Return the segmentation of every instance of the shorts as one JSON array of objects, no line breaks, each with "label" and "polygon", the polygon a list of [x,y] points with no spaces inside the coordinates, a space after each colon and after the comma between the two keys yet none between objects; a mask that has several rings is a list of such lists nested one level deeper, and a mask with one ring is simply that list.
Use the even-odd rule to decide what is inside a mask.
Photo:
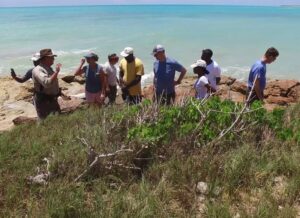
[{"label": "shorts", "polygon": [[95,103],[96,104],[101,104],[102,102],[101,97],[100,99],[101,94],[101,91],[97,92],[98,93],[93,93],[86,91],[85,90],[85,94],[87,103],[91,104]]}]

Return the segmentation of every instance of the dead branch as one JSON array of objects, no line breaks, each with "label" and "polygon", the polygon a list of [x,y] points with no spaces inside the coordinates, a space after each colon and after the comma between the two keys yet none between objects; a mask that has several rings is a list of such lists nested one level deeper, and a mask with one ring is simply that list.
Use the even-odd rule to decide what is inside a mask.
[{"label": "dead branch", "polygon": [[[236,124],[237,124],[244,113],[247,107],[248,107],[248,103],[252,94],[252,93],[254,89],[254,85],[253,85],[246,101],[243,108],[242,109],[238,114],[235,120],[231,125],[229,128],[222,130],[219,136],[214,140],[209,143],[209,144],[213,144],[214,143],[222,138],[231,131]],[[257,79],[257,74],[253,83],[254,84],[255,84]]]},{"label": "dead branch", "polygon": [[98,164],[99,160],[102,158],[114,157],[115,156],[121,153],[128,152],[133,152],[133,150],[129,149],[122,149],[124,150],[119,150],[113,153],[105,154],[103,154],[97,155],[93,162],[85,169],[83,173],[78,176],[74,181],[75,182],[76,182],[82,178],[84,176],[97,164]]}]

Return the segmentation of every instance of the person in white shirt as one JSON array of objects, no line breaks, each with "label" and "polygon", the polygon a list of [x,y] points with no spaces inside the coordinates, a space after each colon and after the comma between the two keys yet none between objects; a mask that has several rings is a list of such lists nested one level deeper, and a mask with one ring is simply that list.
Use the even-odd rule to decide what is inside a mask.
[{"label": "person in white shirt", "polygon": [[194,85],[194,86],[196,93],[196,98],[201,100],[202,99],[208,98],[211,92],[215,92],[216,91],[210,84],[206,76],[205,76],[207,72],[206,68],[207,66],[205,61],[203,60],[198,60],[193,64],[192,63],[191,68],[193,68],[193,72],[198,75],[198,78]]},{"label": "person in white shirt", "polygon": [[221,79],[221,70],[217,62],[212,59],[213,53],[214,52],[210,49],[204,49],[202,52],[201,59],[205,61],[207,65],[206,69],[208,72],[208,74],[206,75],[209,81],[211,86],[216,90],[217,90],[217,86],[219,83]]},{"label": "person in white shirt", "polygon": [[109,55],[108,56],[108,62],[106,62],[103,66],[105,74],[107,77],[107,92],[108,90],[107,96],[109,99],[109,104],[111,104],[115,103],[117,92],[117,84],[119,84],[119,81],[117,77],[117,69],[115,65],[118,63],[119,59],[119,57],[114,53]]}]

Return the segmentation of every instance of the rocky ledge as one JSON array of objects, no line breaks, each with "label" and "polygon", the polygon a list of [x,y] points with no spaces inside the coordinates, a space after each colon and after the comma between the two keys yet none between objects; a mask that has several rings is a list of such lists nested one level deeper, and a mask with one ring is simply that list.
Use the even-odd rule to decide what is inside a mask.
[{"label": "rocky ledge", "polygon": [[[300,101],[300,82],[295,80],[268,80],[267,85],[264,95],[265,98],[264,105],[267,110],[272,110],[276,107],[281,106],[287,106],[295,103]],[[226,76],[222,76],[219,88],[216,94],[218,96],[223,100],[228,99],[237,102],[245,102],[246,98],[247,84],[234,78]],[[197,78],[195,77],[186,77],[182,82],[182,84],[176,87],[176,101],[180,103],[184,97],[188,96],[194,96],[195,94],[193,86]],[[148,85],[143,90],[145,98],[151,99],[153,95],[153,85]]]},{"label": "rocky ledge", "polygon": [[[0,131],[9,130],[15,125],[36,121],[36,114],[35,109],[32,103],[32,90],[33,85],[31,81],[21,84],[16,82],[8,77],[4,77],[0,79],[1,90],[0,91]],[[265,105],[266,109],[271,110],[275,107],[280,106],[287,106],[295,103],[300,100],[300,82],[295,80],[272,80],[268,81],[265,93]],[[71,112],[77,109],[83,105],[84,89],[84,81],[83,79],[71,76],[66,76],[59,79],[60,86],[62,87],[64,93],[72,98],[69,100],[64,100],[63,98],[59,98],[59,102],[63,113]],[[238,102],[245,102],[246,84],[247,83],[239,81],[234,78],[223,76],[217,94],[222,99],[229,99]],[[183,80],[182,84],[176,87],[177,96],[176,101],[179,102],[188,96],[194,96],[193,85],[197,78],[193,77],[188,77]],[[152,99],[153,93],[153,85],[148,85],[143,88],[144,97],[148,99]],[[123,103],[119,96],[117,103]]]}]

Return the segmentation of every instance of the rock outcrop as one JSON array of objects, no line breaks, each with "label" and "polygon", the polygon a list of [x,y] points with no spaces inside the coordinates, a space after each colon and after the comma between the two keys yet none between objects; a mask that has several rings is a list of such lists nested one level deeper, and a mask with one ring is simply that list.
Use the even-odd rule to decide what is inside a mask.
[{"label": "rock outcrop", "polygon": [[[287,106],[295,103],[300,100],[300,82],[295,80],[271,80],[267,82],[267,86],[264,94],[265,96],[265,107],[267,110],[271,110],[278,106]],[[246,98],[247,86],[246,82],[240,81],[234,78],[226,76],[222,76],[218,91],[217,91],[216,95],[223,99],[229,99],[236,102],[245,102]],[[176,102],[181,102],[187,96],[194,96],[195,94],[193,86],[197,78],[195,77],[188,77],[184,79],[181,85],[176,87]],[[152,99],[153,93],[153,85],[149,85],[143,88],[145,98]]]},{"label": "rock outcrop", "polygon": [[[35,109],[32,103],[33,85],[31,81],[21,84],[16,82],[8,77],[0,78],[0,83],[1,87],[0,92],[0,131],[7,130],[18,124],[33,122],[37,119]],[[267,82],[267,86],[265,92],[265,108],[271,110],[278,106],[287,106],[295,103],[300,100],[300,82],[295,80],[271,80]],[[63,113],[68,113],[77,109],[83,105],[84,89],[84,78],[71,76],[64,76],[59,79],[60,87],[62,87],[63,93],[68,96],[72,96],[70,100],[59,98],[59,103]],[[221,99],[229,99],[238,102],[244,102],[247,89],[246,82],[243,82],[231,77],[223,76],[219,85],[219,89],[216,95],[220,96]],[[193,87],[197,77],[190,77],[185,78],[180,85],[176,87],[176,101],[180,102],[186,99],[187,96],[194,96],[195,94]],[[143,94],[145,98],[152,99],[153,95],[153,85],[146,85],[143,89]],[[117,104],[121,104],[122,100],[119,95],[117,99]]]},{"label": "rock outcrop", "polygon": [[[37,119],[36,112],[34,106],[32,102],[33,90],[33,84],[31,80],[22,84],[15,81],[9,77],[0,78],[0,84],[1,88],[0,93],[0,131],[9,130],[15,125],[19,125],[25,123],[35,122]],[[59,80],[60,86],[62,87],[63,93],[69,96],[76,96],[84,92],[84,86],[74,80],[76,82],[68,83],[60,79]],[[65,100],[60,97],[59,102],[63,113],[71,112],[82,106],[84,100],[81,98],[73,97],[69,100]]]}]

